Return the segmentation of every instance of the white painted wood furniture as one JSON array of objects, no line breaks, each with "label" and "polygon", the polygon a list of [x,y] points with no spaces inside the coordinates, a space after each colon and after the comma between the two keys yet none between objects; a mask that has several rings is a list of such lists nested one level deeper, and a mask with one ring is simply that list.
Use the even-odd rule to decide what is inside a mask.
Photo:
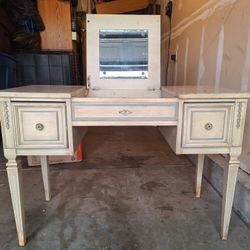
[{"label": "white painted wood furniture", "polygon": [[8,160],[7,169],[16,224],[19,242],[19,246],[24,246],[26,241],[23,197],[22,176],[21,168],[15,158],[20,155],[40,155],[46,200],[50,200],[50,192],[49,171],[47,155],[73,155],[74,147],[81,139],[80,128],[84,129],[83,134],[88,126],[159,126],[161,132],[174,151],[178,154],[197,154],[198,158],[196,182],[196,198],[200,197],[203,166],[205,154],[230,154],[230,161],[228,166],[224,171],[224,186],[222,208],[222,226],[221,231],[222,239],[227,239],[234,194],[239,164],[239,157],[241,153],[245,119],[248,99],[250,94],[246,93],[237,93],[221,89],[214,89],[208,86],[200,87],[172,87],[149,91],[137,91],[129,90],[120,92],[115,90],[93,91],[89,94],[84,87],[46,86],[30,86],[11,89],[0,92],[1,112],[1,120],[4,154]]},{"label": "white painted wood furniture", "polygon": [[247,104],[250,94],[206,86],[194,87],[161,87],[160,80],[160,16],[88,15],[87,20],[87,68],[88,82],[87,87],[47,86],[29,86],[0,91],[1,120],[4,154],[7,160],[7,170],[18,237],[19,245],[24,246],[26,242],[22,179],[22,171],[16,160],[17,156],[36,155],[41,156],[41,165],[46,201],[51,199],[49,176],[48,155],[73,155],[76,147],[89,126],[158,126],[161,132],[176,154],[198,154],[196,181],[196,197],[200,198],[203,167],[205,154],[230,154],[229,164],[224,170],[224,185],[221,224],[221,235],[223,240],[227,239],[239,164],[239,157],[241,153]]}]

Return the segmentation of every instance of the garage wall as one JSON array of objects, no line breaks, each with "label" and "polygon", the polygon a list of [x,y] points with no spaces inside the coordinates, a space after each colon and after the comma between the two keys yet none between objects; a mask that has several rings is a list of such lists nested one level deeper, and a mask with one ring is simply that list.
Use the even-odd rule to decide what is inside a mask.
[{"label": "garage wall", "polygon": [[[225,87],[250,91],[250,4],[249,0],[197,0],[193,1],[177,0],[173,0],[174,8],[172,23],[172,30],[171,53],[177,53],[177,59],[176,63],[170,61],[169,66],[168,81],[168,85],[186,84],[197,85],[208,84]],[[162,0],[162,82],[166,84],[166,73],[167,55],[169,31],[169,20],[165,13],[165,6],[169,0]],[[246,131],[244,141],[241,168],[250,174],[250,104],[246,124]]]}]

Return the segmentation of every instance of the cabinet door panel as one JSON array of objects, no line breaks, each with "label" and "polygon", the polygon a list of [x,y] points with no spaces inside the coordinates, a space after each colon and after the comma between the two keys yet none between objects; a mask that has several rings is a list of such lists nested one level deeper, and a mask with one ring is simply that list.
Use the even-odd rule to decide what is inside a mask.
[{"label": "cabinet door panel", "polygon": [[14,109],[16,128],[16,146],[19,148],[67,148],[67,140],[66,117],[66,109],[64,103],[54,104],[56,103],[19,103],[17,102],[12,104]]},{"label": "cabinet door panel", "polygon": [[230,142],[230,137],[232,122],[233,103],[220,103],[216,104],[206,103],[188,103],[184,105],[184,109],[183,132],[183,136],[182,147],[195,147],[228,146]]}]

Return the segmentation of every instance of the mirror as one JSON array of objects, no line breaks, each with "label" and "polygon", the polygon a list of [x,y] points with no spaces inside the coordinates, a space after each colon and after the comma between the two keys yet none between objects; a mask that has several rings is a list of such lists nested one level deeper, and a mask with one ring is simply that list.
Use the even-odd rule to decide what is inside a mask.
[{"label": "mirror", "polygon": [[101,29],[99,32],[99,52],[100,78],[103,79],[146,79],[148,78],[148,30],[128,29],[116,29],[112,30],[108,29]]}]

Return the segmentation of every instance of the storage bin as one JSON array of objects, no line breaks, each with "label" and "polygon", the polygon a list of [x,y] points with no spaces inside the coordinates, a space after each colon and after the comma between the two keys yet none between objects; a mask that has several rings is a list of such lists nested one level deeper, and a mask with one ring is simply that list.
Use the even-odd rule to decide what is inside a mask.
[{"label": "storage bin", "polygon": [[18,63],[17,66],[17,77],[19,86],[35,84],[48,85],[71,85],[75,84],[75,81],[73,71],[73,63],[72,52],[43,51],[44,52],[32,53],[16,53],[15,57]]},{"label": "storage bin", "polygon": [[15,87],[17,86],[16,77],[16,60],[10,55],[3,53],[0,52],[0,89],[5,89]]}]

